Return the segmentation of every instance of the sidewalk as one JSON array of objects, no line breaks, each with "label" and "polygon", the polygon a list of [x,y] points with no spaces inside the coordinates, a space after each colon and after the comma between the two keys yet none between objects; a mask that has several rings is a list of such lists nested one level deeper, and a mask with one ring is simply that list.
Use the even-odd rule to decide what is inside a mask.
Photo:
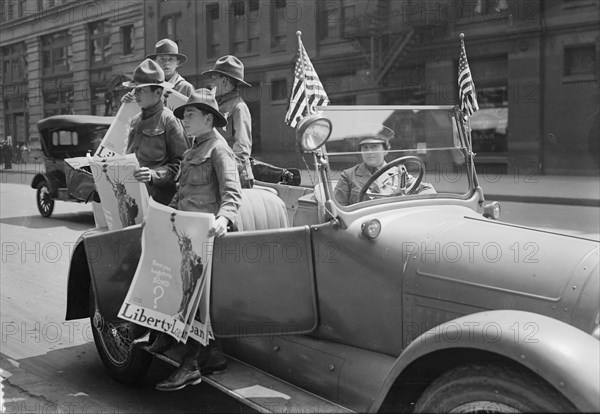
[{"label": "sidewalk", "polygon": [[[503,175],[492,175],[480,174],[478,179],[483,190],[487,201],[498,201],[532,203],[572,205],[595,207],[600,207],[600,177],[584,176],[578,176],[530,175],[513,175],[509,174]],[[0,174],[22,174],[33,175],[44,172],[44,164],[13,164],[12,170],[4,170],[4,164],[0,165]],[[311,180],[307,171],[302,171],[302,185],[310,185]]]}]

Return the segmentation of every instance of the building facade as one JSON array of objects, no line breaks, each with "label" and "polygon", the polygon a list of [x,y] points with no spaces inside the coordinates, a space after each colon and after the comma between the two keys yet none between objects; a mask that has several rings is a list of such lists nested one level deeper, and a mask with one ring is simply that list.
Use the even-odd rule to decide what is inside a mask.
[{"label": "building facade", "polygon": [[253,116],[254,155],[263,160],[285,162],[294,157],[294,131],[283,123],[293,79],[293,67],[297,46],[296,31],[302,31],[302,40],[333,104],[456,104],[460,32],[465,34],[467,52],[481,110],[472,117],[473,141],[478,163],[490,172],[515,173],[524,178],[536,174],[599,174],[598,90],[600,43],[600,3],[594,0],[369,0],[244,0],[222,1],[151,0],[144,3],[146,52],[150,52],[158,39],[168,37],[178,42],[181,51],[191,59],[179,71],[196,86],[201,85],[200,72],[211,68],[217,58],[226,54],[235,54],[245,63],[247,81],[254,86],[243,91]]},{"label": "building facade", "polygon": [[34,150],[40,148],[36,122],[45,117],[58,114],[81,114],[114,115],[120,102],[120,96],[125,92],[119,87],[127,74],[131,77],[132,70],[144,57],[143,5],[141,1],[122,2],[105,0],[90,1],[55,0],[0,0],[0,46],[2,95],[1,102],[0,132],[3,140],[9,140],[13,146],[26,146]]},{"label": "building facade", "polygon": [[[117,74],[129,74],[143,56],[154,51],[155,41],[166,37],[175,40],[189,59],[178,71],[197,87],[202,86],[202,72],[211,68],[218,57],[233,53],[245,63],[247,81],[253,86],[242,91],[253,117],[253,154],[261,160],[303,168],[305,163],[296,156],[294,131],[283,122],[293,81],[293,68],[298,45],[296,31],[302,31],[302,40],[333,104],[385,105],[392,104],[458,104],[457,71],[460,46],[459,35],[464,32],[467,52],[481,110],[470,119],[477,164],[488,173],[515,173],[524,179],[535,174],[567,174],[594,175],[599,173],[599,119],[600,2],[593,0],[244,0],[57,1],[3,0],[1,23],[3,116],[0,130],[20,137],[24,128],[31,138],[37,118],[59,111],[98,113],[103,110],[102,98],[108,94],[119,95]],[[55,10],[73,17],[62,22]],[[103,11],[99,16],[92,12],[97,6]],[[113,99],[113,112],[119,101]]]}]

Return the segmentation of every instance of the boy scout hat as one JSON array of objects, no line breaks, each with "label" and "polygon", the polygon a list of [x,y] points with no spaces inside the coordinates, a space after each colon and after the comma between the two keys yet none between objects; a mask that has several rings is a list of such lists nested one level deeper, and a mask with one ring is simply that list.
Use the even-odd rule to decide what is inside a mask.
[{"label": "boy scout hat", "polygon": [[146,56],[146,58],[155,60],[158,55],[171,55],[176,56],[180,60],[180,64],[184,64],[188,59],[186,55],[179,53],[178,49],[178,45],[174,41],[165,38],[158,41],[155,45],[155,52]]},{"label": "boy scout hat", "polygon": [[359,147],[365,144],[384,144],[384,147],[394,136],[393,131],[389,128],[384,126],[378,125],[376,130],[373,130],[373,133],[363,137],[358,144]]},{"label": "boy scout hat", "polygon": [[164,72],[160,66],[154,61],[150,59],[145,59],[134,71],[132,81],[124,82],[121,84],[125,87],[132,88],[155,85],[170,89],[172,85],[165,81],[165,77]]},{"label": "boy scout hat", "polygon": [[232,55],[227,55],[218,59],[215,63],[213,69],[203,72],[202,75],[206,75],[216,73],[220,75],[224,75],[234,79],[247,86],[251,86],[250,84],[244,81],[244,66],[242,62],[236,57]]},{"label": "boy scout hat", "polygon": [[201,88],[195,90],[190,96],[186,103],[176,108],[173,112],[176,117],[183,120],[184,112],[186,107],[194,107],[212,114],[214,119],[213,124],[216,127],[223,127],[227,125],[227,121],[223,114],[219,110],[215,95],[215,91],[209,89]]}]

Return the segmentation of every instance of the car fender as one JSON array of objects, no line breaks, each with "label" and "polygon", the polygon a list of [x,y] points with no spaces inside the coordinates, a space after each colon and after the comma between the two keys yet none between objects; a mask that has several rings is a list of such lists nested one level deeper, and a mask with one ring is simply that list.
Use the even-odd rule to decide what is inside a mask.
[{"label": "car fender", "polygon": [[536,313],[512,310],[496,310],[476,313],[455,319],[439,325],[427,331],[410,343],[400,355],[392,367],[379,395],[375,399],[371,411],[379,406],[396,380],[409,365],[434,352],[463,348],[490,352],[506,357],[531,370],[550,384],[577,407],[580,411],[600,412],[600,374],[600,342],[591,335],[563,322]]},{"label": "car fender", "polygon": [[[39,183],[43,181],[47,182],[49,187],[51,186],[51,182],[47,176],[46,175],[46,174],[41,173],[37,173],[34,177],[31,183],[31,188],[32,188],[36,189]],[[54,189],[50,188],[51,192],[52,191]]]}]

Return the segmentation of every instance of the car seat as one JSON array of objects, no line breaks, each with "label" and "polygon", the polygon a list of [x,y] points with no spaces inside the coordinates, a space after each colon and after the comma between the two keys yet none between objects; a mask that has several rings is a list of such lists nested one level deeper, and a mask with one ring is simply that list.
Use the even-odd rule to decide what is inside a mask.
[{"label": "car seat", "polygon": [[276,229],[288,227],[288,217],[285,203],[275,194],[270,189],[256,188],[251,189],[242,189],[242,201],[234,226],[239,231],[246,231]]}]

